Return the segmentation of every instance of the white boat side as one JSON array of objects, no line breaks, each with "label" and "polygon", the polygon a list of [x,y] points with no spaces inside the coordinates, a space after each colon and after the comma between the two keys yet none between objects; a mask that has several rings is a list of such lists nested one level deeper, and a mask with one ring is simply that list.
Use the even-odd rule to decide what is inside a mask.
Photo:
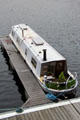
[{"label": "white boat side", "polygon": [[[47,53],[47,58],[46,62],[55,61],[65,60],[66,59],[53,48],[43,39],[36,33],[28,26],[24,25],[26,24],[21,24],[19,25],[13,26],[12,29],[20,38],[22,41],[23,39],[25,44],[26,44],[28,48],[30,48],[31,51],[32,49],[33,54],[38,57],[36,58],[42,63],[46,61],[43,61],[43,49],[46,49]],[[22,35],[22,28],[24,31],[24,35]],[[40,52],[42,53],[39,53]]]},{"label": "white boat side", "polygon": [[[41,64],[44,63],[52,61],[54,61],[67,60],[53,48],[43,39],[28,26],[24,24],[20,24],[18,25],[12,26],[12,30],[9,36],[10,36],[10,37],[15,45],[19,50],[24,58],[25,60],[26,58],[27,62],[32,70],[33,70],[37,77],[41,75],[40,74]],[[32,56],[35,60],[36,62],[37,60],[37,63],[36,72],[35,69],[31,64],[31,61],[30,63]],[[43,59],[43,49],[46,49],[46,54],[47,58],[45,62]],[[25,50],[26,52],[27,55],[25,55]],[[22,29],[23,31],[25,33],[22,33]]]}]

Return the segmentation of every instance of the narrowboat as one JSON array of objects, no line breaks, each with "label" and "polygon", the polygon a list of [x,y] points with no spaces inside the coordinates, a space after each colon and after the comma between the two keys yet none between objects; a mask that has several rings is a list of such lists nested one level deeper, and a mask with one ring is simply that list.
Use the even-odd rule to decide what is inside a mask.
[{"label": "narrowboat", "polygon": [[66,95],[74,95],[76,94],[76,90],[78,85],[77,74],[73,75],[68,69],[67,67],[67,63],[66,58],[65,58],[59,53],[51,46],[41,37],[27,25],[25,24],[20,24],[12,26],[11,32],[10,32],[9,36],[13,43],[16,47],[20,53],[21,55],[28,65],[30,69],[36,77],[37,79],[44,91],[49,93],[49,92],[54,94],[57,95],[60,93],[62,93]]}]

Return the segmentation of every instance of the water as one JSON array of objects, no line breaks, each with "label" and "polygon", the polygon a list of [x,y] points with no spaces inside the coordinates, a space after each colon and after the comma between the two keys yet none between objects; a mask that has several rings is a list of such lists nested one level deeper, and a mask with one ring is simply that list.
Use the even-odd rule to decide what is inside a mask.
[{"label": "water", "polygon": [[[74,1],[76,0],[13,0],[15,1],[7,0],[0,0],[0,35],[9,34],[10,30],[11,30],[11,26],[17,24],[22,23],[26,23],[29,25],[41,36],[51,45],[59,51],[63,56],[67,58],[68,66],[71,71],[74,72],[76,71],[78,74],[78,79],[80,84],[80,41],[80,1],[78,0]],[[16,98],[16,104],[22,104],[21,95],[19,94],[17,86],[15,85],[15,81],[13,80],[13,76],[9,70],[4,57],[3,56],[1,51],[0,53],[0,67],[3,71],[0,75],[0,80],[2,79],[3,82],[4,79],[4,83],[0,81],[0,85],[2,88],[0,87],[0,99],[1,99],[3,104],[9,104],[9,99],[11,102],[11,106],[14,106],[14,102]],[[78,96],[80,96],[80,87],[78,87],[77,97]],[[6,93],[8,97],[4,97]],[[6,88],[6,90],[5,92],[3,88]],[[17,96],[17,98],[15,97],[13,96]],[[6,70],[7,72],[4,71]],[[8,89],[10,88],[11,90]],[[3,94],[4,92],[4,96]],[[11,101],[10,99],[11,97]],[[1,104],[1,100],[0,102]]]},{"label": "water", "polygon": [[4,111],[3,112],[10,108],[10,109],[12,108],[16,108],[21,106],[22,105],[23,105],[27,98],[24,96],[25,91],[17,75],[13,70],[11,66],[8,61],[8,57],[4,50],[4,49],[1,48],[1,45],[0,48],[0,69],[1,67],[0,72],[0,112]]}]

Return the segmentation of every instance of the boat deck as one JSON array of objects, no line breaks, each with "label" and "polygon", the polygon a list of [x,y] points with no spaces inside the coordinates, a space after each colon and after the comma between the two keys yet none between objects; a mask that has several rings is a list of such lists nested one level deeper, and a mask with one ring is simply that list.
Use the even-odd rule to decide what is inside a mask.
[{"label": "boat deck", "polygon": [[24,87],[26,92],[27,92],[28,96],[29,96],[27,101],[26,102],[23,106],[24,107],[29,107],[33,106],[38,105],[49,103],[52,102],[47,99],[46,98],[44,92],[40,86],[37,80],[30,70],[25,62],[15,47],[12,43],[9,37],[8,36],[6,37],[0,38],[0,42],[1,41],[4,48],[7,53],[8,56],[11,63],[18,75]]}]

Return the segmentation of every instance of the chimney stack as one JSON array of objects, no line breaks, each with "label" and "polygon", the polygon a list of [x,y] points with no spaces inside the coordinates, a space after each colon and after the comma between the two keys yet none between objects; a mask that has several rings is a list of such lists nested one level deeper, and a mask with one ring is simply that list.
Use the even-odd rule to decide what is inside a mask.
[{"label": "chimney stack", "polygon": [[22,29],[22,36],[24,39],[24,29]]},{"label": "chimney stack", "polygon": [[46,53],[46,49],[43,49],[43,61],[46,61],[47,59]]}]

